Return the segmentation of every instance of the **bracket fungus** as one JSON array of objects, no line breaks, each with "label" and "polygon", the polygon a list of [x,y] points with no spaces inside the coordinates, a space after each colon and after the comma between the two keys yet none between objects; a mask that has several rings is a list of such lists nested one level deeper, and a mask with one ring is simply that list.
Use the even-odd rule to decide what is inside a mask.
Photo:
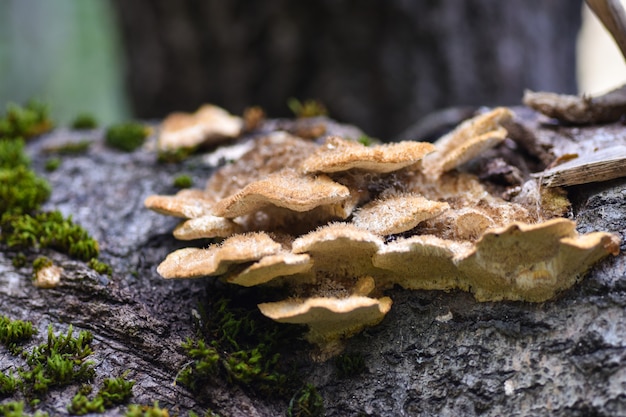
[{"label": "bracket fungus", "polygon": [[434,144],[408,141],[390,144],[368,146],[333,135],[321,143],[278,132],[255,138],[250,150],[235,162],[219,169],[208,181],[204,190],[184,190],[173,196],[150,196],[145,203],[150,209],[187,219],[173,232],[179,239],[226,238],[220,243],[212,243],[207,249],[189,248],[172,252],[157,269],[166,278],[217,276],[227,282],[244,286],[283,285],[292,293],[290,299],[260,304],[261,313],[277,321],[309,325],[308,340],[323,347],[381,321],[393,303],[383,292],[395,284],[409,289],[448,290],[459,289],[472,292],[478,301],[510,300],[545,301],[574,284],[597,260],[619,251],[619,239],[613,234],[600,232],[578,235],[573,221],[555,216],[554,210],[542,209],[540,197],[506,200],[471,172],[463,172],[467,162],[503,142],[508,134],[503,124],[512,118],[511,109],[497,108],[465,122]]},{"label": "bracket fungus", "polygon": [[203,105],[194,114],[182,113],[173,113],[163,120],[161,127],[158,143],[158,148],[163,151],[171,151],[178,148],[193,148],[197,146],[218,142],[226,138],[233,138],[239,136],[243,127],[243,120],[236,116],[231,115],[225,110],[219,107],[212,105]]}]

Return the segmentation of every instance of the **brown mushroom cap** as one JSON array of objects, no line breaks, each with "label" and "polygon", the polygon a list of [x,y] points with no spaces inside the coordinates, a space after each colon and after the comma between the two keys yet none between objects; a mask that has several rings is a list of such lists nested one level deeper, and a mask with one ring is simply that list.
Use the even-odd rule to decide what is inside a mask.
[{"label": "brown mushroom cap", "polygon": [[226,278],[226,282],[247,287],[263,284],[280,277],[285,277],[308,272],[312,266],[312,262],[310,256],[306,254],[293,254],[289,252],[285,252],[272,255],[266,256],[245,269]]},{"label": "brown mushroom cap", "polygon": [[557,292],[569,287],[598,260],[610,254],[616,254],[619,250],[619,238],[612,234],[601,232],[579,235],[575,229],[575,222],[562,218],[558,218],[537,224],[514,223],[504,227],[486,232],[476,244],[475,252],[458,263],[459,270],[467,277],[477,299],[484,301],[508,299],[541,302],[553,297]]},{"label": "brown mushroom cap", "polygon": [[431,143],[407,141],[367,147],[357,142],[345,140],[338,137],[330,137],[315,153],[302,162],[300,169],[305,173],[323,172],[327,173],[347,171],[354,168],[373,172],[384,173],[395,171],[414,164],[421,160],[424,156],[435,149]]},{"label": "brown mushroom cap", "polygon": [[144,202],[145,207],[162,214],[189,219],[201,217],[210,214],[214,202],[207,197],[202,190],[182,190],[174,196],[152,195],[146,198]]},{"label": "brown mushroom cap", "polygon": [[181,148],[191,148],[204,143],[220,140],[230,137],[235,137],[239,135],[243,126],[243,122],[241,118],[232,115],[222,108],[212,105],[204,105],[193,114],[183,113],[174,113],[165,118],[162,123],[158,143],[159,150],[169,151]]},{"label": "brown mushroom cap", "polygon": [[352,222],[358,227],[379,235],[387,235],[401,233],[412,229],[424,220],[434,217],[449,209],[449,204],[430,200],[418,195],[410,193],[404,193],[384,197],[373,201],[367,204],[355,213]]},{"label": "brown mushroom cap", "polygon": [[311,177],[304,176],[290,169],[286,169],[249,184],[237,193],[217,203],[212,210],[214,215],[227,218],[234,218],[254,212],[266,206],[271,205],[282,207],[299,212],[309,211],[317,207],[325,205],[341,205],[342,202],[350,197],[350,191],[344,186],[333,181],[329,177],[322,175]]},{"label": "brown mushroom cap", "polygon": [[383,274],[380,280],[380,284],[398,284],[407,289],[448,290],[459,288],[468,289],[467,283],[463,282],[464,277],[457,268],[457,262],[471,253],[474,246],[468,242],[459,242],[443,239],[429,235],[421,235],[402,239],[398,239],[384,246],[373,257],[372,262],[375,267],[385,270],[388,274]]},{"label": "brown mushroom cap", "polygon": [[252,147],[246,153],[231,164],[227,164],[219,169],[208,179],[205,190],[206,194],[218,200],[235,194],[249,184],[265,178],[270,175],[286,168],[297,168],[301,162],[319,146],[315,143],[278,131],[254,140]]},{"label": "brown mushroom cap", "polygon": [[426,156],[423,162],[423,170],[431,177],[436,178],[444,172],[451,170],[474,158],[486,150],[500,143],[506,138],[507,131],[499,125],[513,118],[513,114],[508,108],[500,107],[466,121],[452,131],[435,142],[436,151]]},{"label": "brown mushroom cap", "polygon": [[178,225],[173,232],[174,238],[181,240],[191,240],[204,238],[227,237],[243,231],[241,226],[228,219],[211,215],[205,215],[200,217],[189,219]]},{"label": "brown mushroom cap", "polygon": [[372,326],[379,323],[390,309],[393,301],[388,297],[383,297],[378,299],[357,295],[344,298],[326,297],[316,297],[303,300],[288,300],[276,302],[259,304],[258,306],[262,314],[276,321],[284,323],[305,324],[310,328],[307,338],[310,342],[323,345],[333,340],[350,336],[360,331],[367,326]]},{"label": "brown mushroom cap", "polygon": [[346,223],[331,223],[296,239],[292,245],[292,253],[308,253],[312,257],[314,264],[314,270],[324,272],[337,277],[357,277],[371,275],[373,267],[371,261],[372,257],[384,244],[382,238],[368,231]]},{"label": "brown mushroom cap", "polygon": [[158,273],[165,278],[192,278],[215,275],[221,275],[227,272],[231,265],[254,261],[258,260],[266,256],[274,255],[282,250],[282,245],[271,238],[268,234],[261,232],[236,235],[225,240],[220,244],[215,244],[206,249],[192,248],[185,248],[170,253],[157,269]]}]

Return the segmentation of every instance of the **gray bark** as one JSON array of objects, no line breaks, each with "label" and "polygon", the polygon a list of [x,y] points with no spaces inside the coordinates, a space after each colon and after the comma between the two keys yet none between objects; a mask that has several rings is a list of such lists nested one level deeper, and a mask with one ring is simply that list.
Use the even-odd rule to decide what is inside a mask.
[{"label": "gray bark", "polygon": [[[346,350],[364,354],[367,370],[363,375],[339,380],[333,362],[304,364],[302,379],[315,385],[323,397],[328,416],[382,415],[386,416],[533,415],[579,416],[625,415],[626,407],[623,387],[626,382],[626,245],[622,243],[622,254],[599,263],[583,281],[554,300],[539,304],[515,302],[478,303],[467,293],[391,290],[394,306],[383,322],[348,341]],[[211,279],[165,281],[154,270],[167,253],[184,245],[170,237],[177,220],[143,209],[143,199],[152,193],[173,194],[172,178],[180,172],[190,173],[199,186],[211,172],[195,158],[179,165],[156,165],[154,152],[146,148],[127,155],[104,147],[100,131],[90,135],[96,142],[85,156],[64,157],[60,168],[47,176],[54,190],[46,209],[59,209],[89,230],[101,242],[101,259],[114,266],[111,278],[97,274],[82,263],[50,250],[40,251],[66,269],[59,287],[46,290],[33,287],[30,266],[17,269],[10,264],[14,251],[0,246],[0,314],[34,321],[40,330],[37,340],[42,342],[49,322],[60,332],[70,323],[95,334],[96,387],[102,379],[131,371],[128,377],[136,380],[133,403],[151,404],[154,400],[183,416],[192,409],[199,413],[207,406],[223,416],[284,416],[288,399],[272,399],[216,379],[197,397],[172,381],[186,361],[179,344],[194,333],[192,312],[205,297],[205,289],[215,290]],[[617,232],[626,242],[626,180],[570,188],[580,232],[601,230]],[[41,148],[85,135],[61,130],[28,145],[37,169],[41,169],[46,157]],[[63,415],[78,386],[52,392],[42,407],[56,415]],[[572,138],[573,128],[543,127],[530,120],[527,129],[543,137]],[[623,132],[621,124],[607,127],[575,128],[589,136],[598,128],[603,135]],[[4,370],[17,360],[0,346],[0,369]],[[121,415],[124,408],[115,408],[105,415]],[[295,356],[306,357],[311,351],[294,351]],[[27,251],[30,262],[38,253]]]}]

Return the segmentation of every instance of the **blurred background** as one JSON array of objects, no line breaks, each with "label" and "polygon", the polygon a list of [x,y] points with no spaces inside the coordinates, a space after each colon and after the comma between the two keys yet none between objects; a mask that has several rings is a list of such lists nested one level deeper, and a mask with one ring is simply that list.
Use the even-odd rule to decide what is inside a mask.
[{"label": "blurred background", "polygon": [[281,0],[250,1],[238,0],[4,0],[0,2],[0,111],[9,102],[22,103],[33,97],[50,102],[53,118],[65,125],[79,113],[92,113],[103,125],[131,118],[158,119],[173,111],[193,111],[203,103],[212,102],[240,115],[246,106],[261,105],[271,117],[290,116],[286,102],[290,97],[321,100],[333,118],[358,125],[370,135],[390,139],[429,113],[449,106],[519,104],[524,88],[565,93],[595,93],[618,86],[626,80],[625,62],[592,14],[583,10],[582,0],[327,0],[308,2]]}]

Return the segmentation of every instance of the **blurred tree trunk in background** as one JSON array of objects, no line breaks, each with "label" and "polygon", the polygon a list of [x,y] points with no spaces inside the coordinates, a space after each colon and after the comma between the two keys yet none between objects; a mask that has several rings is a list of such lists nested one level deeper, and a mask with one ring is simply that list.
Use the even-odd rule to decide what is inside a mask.
[{"label": "blurred tree trunk in background", "polygon": [[321,99],[335,118],[356,124],[371,134],[389,138],[433,110],[455,105],[518,104],[524,88],[545,89],[563,93],[575,93],[575,42],[580,23],[581,0],[425,0],[417,1],[395,0],[326,0],[311,2],[271,0],[261,2],[208,0],[204,1],[188,0],[113,0],[121,21],[128,62],[127,81],[136,115],[143,118],[160,117],[174,110],[193,110],[203,102],[213,102],[240,113],[246,106],[260,104],[273,116],[287,115],[286,99],[290,97]]}]

